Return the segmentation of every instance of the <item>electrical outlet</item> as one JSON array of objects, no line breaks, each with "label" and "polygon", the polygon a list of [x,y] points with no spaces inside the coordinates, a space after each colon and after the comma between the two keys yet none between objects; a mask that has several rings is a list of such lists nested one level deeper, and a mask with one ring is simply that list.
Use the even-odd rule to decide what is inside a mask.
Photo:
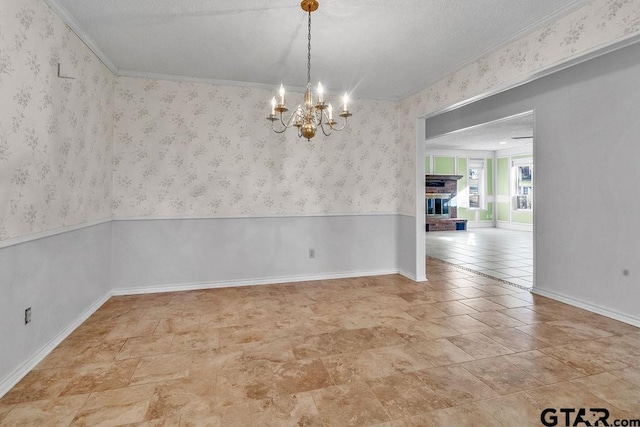
[{"label": "electrical outlet", "polygon": [[31,312],[32,310],[30,306],[29,308],[25,309],[24,317],[25,325],[30,323],[31,321]]},{"label": "electrical outlet", "polygon": [[315,259],[315,249],[309,249],[309,258],[313,259],[314,257]]}]

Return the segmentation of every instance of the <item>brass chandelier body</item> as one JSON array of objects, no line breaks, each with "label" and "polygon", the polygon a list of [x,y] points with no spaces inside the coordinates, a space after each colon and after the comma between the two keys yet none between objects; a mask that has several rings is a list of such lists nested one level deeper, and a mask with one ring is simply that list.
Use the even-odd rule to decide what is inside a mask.
[{"label": "brass chandelier body", "polygon": [[348,109],[348,97],[346,93],[343,98],[343,110],[337,115],[343,119],[341,125],[333,119],[333,106],[324,102],[324,95],[322,85],[318,83],[317,94],[317,102],[313,102],[310,79],[311,75],[311,12],[317,10],[319,5],[318,0],[302,0],[301,7],[308,15],[308,30],[307,83],[303,105],[298,105],[286,120],[284,115],[288,110],[284,100],[285,92],[282,84],[279,91],[280,99],[279,104],[274,96],[271,101],[271,113],[267,118],[271,123],[272,130],[277,133],[282,133],[292,127],[297,127],[298,137],[305,137],[308,141],[315,136],[319,127],[325,136],[329,136],[332,131],[340,131],[346,128],[348,117],[352,116]]}]

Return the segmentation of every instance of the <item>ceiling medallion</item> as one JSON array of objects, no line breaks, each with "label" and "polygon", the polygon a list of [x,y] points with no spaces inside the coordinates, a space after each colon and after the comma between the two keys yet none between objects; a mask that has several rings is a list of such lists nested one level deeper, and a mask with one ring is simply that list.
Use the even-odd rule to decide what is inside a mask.
[{"label": "ceiling medallion", "polygon": [[[319,127],[325,136],[329,136],[332,131],[340,131],[346,128],[348,117],[352,116],[348,109],[348,93],[344,94],[342,111],[337,115],[343,119],[341,126],[333,117],[333,106],[324,102],[323,86],[319,82],[316,90],[317,101],[314,105],[310,82],[311,72],[311,12],[317,10],[319,5],[318,0],[302,0],[301,7],[308,15],[308,26],[307,83],[303,105],[298,105],[288,118],[283,117],[288,110],[285,103],[285,90],[282,84],[279,91],[280,100],[279,104],[274,96],[271,101],[271,113],[267,118],[271,123],[272,130],[277,133],[284,133],[288,128],[297,127],[299,137],[304,137],[308,140],[314,137]],[[276,122],[280,123],[276,129]]]}]

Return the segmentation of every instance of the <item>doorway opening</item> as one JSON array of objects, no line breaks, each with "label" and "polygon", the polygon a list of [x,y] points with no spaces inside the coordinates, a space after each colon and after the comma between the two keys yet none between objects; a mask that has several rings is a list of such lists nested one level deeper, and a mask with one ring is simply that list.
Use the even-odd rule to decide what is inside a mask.
[{"label": "doorway opening", "polygon": [[[424,141],[426,182],[436,180],[441,177],[455,177],[455,192],[448,192],[446,217],[435,215],[438,198],[429,193],[431,187],[425,187],[425,248],[427,259],[427,270],[430,259],[449,264],[480,275],[486,278],[528,289],[534,286],[534,245],[533,220],[535,180],[533,147],[534,141],[534,111],[530,111],[429,138]],[[434,221],[444,225],[434,227]],[[456,227],[449,227],[454,221]]]}]

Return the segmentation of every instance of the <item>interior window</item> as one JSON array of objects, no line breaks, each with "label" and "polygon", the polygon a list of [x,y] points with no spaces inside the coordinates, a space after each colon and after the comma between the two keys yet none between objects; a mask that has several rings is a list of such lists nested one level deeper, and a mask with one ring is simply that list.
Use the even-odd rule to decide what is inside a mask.
[{"label": "interior window", "polygon": [[469,200],[468,207],[471,209],[480,209],[484,208],[484,160],[471,159],[469,162],[468,179],[468,190]]},{"label": "interior window", "polygon": [[533,203],[533,167],[530,165],[520,165],[516,166],[516,210],[531,210]]}]

